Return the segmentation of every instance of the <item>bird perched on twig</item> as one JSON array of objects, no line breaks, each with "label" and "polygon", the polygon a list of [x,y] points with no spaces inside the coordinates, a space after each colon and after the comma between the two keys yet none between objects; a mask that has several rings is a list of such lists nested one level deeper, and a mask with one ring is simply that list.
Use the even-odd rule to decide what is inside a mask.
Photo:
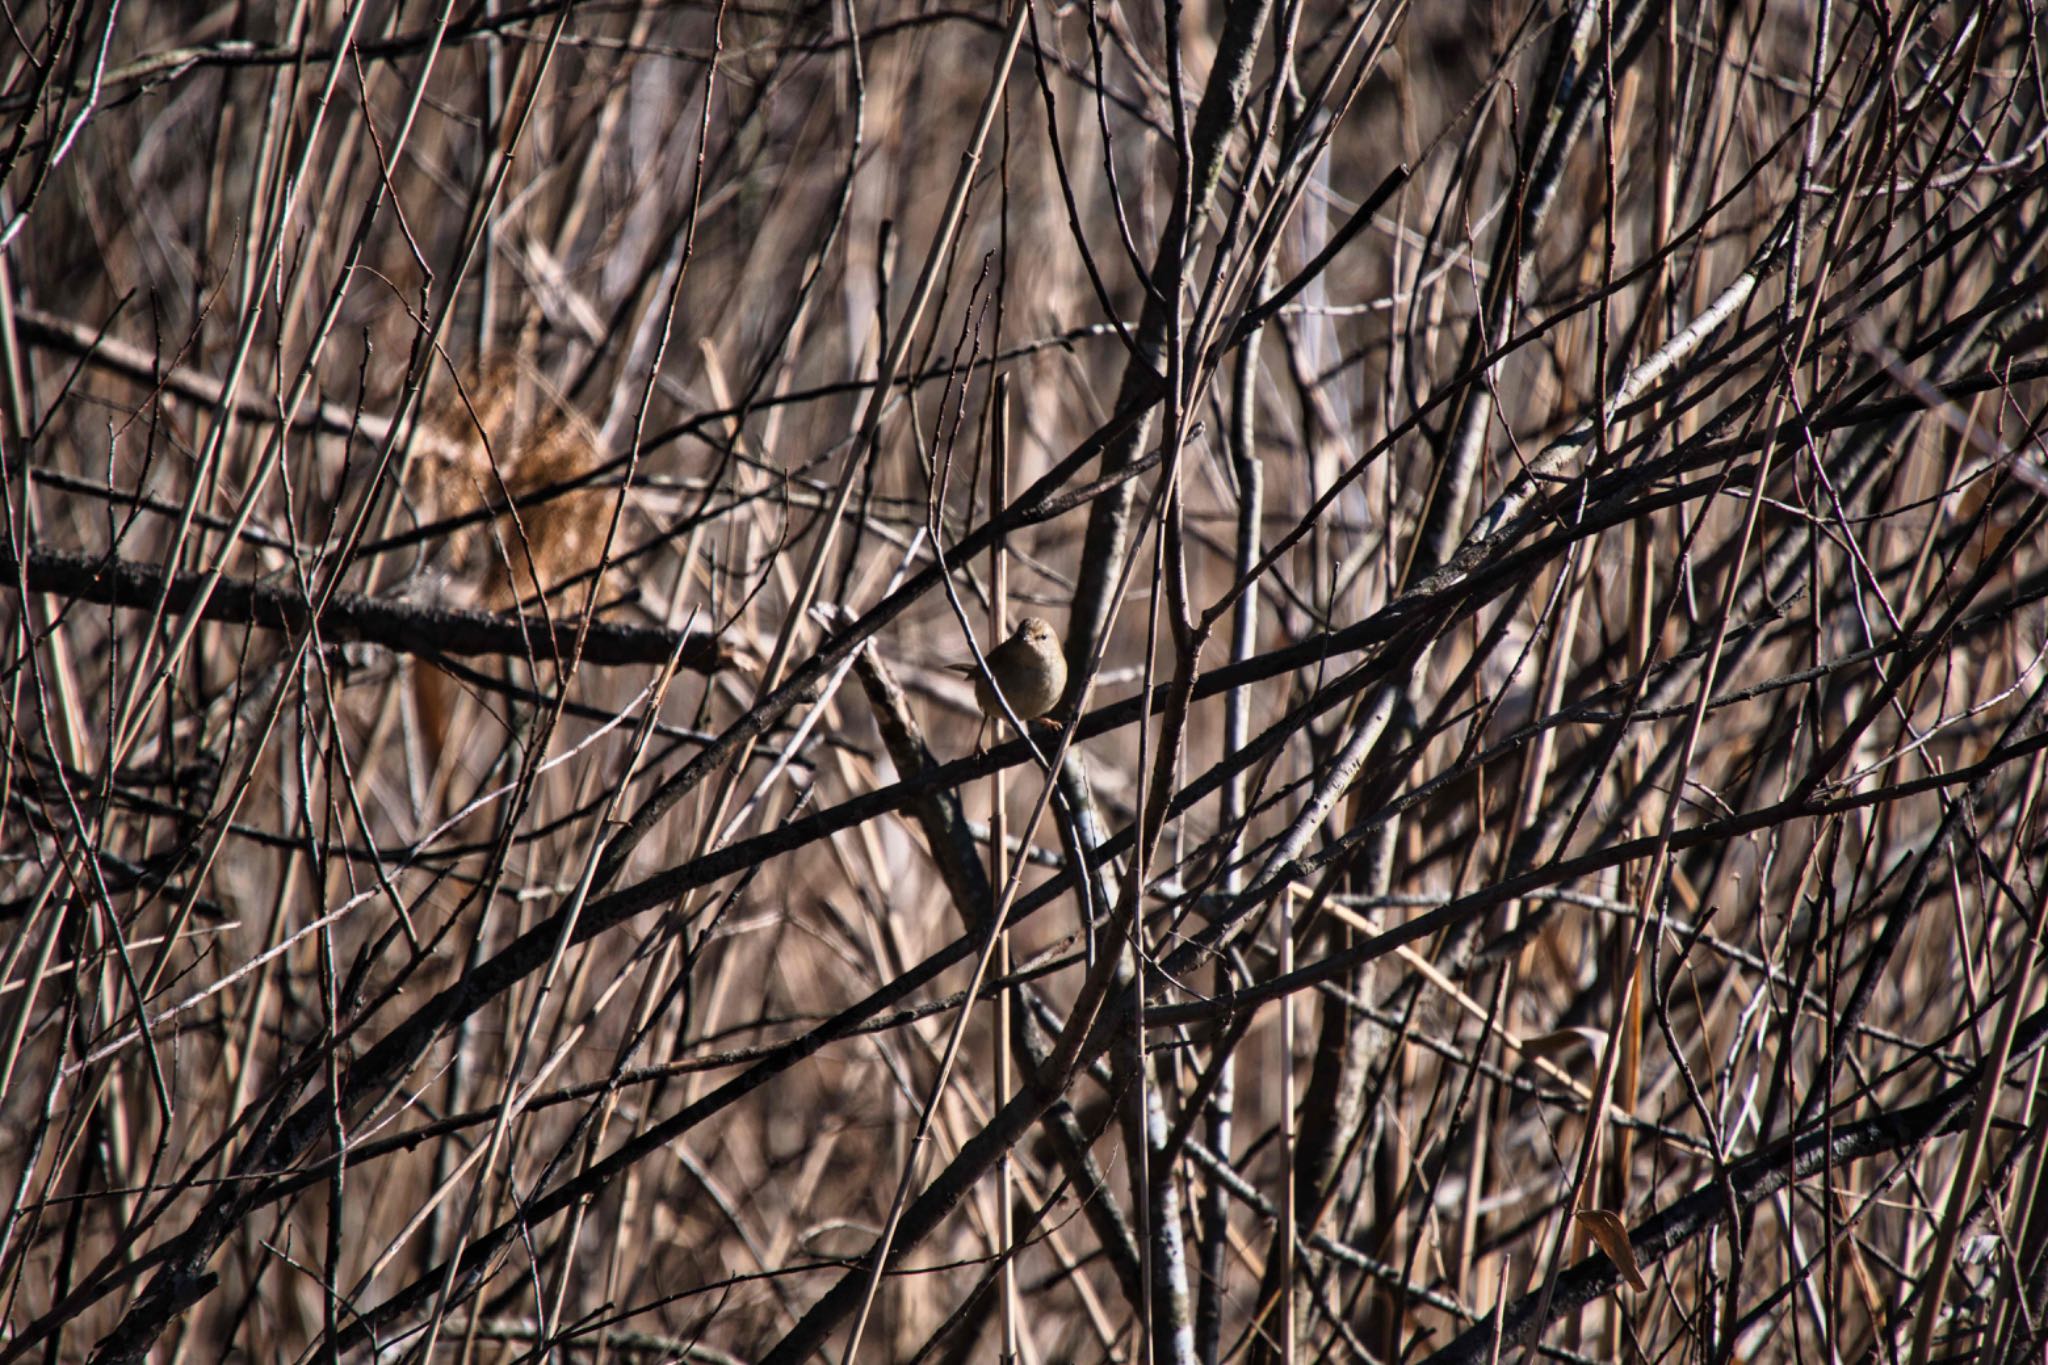
[{"label": "bird perched on twig", "polygon": [[[1026,617],[1008,639],[985,655],[989,671],[1017,719],[1028,723],[1047,714],[1059,702],[1067,683],[1067,662],[1058,639],[1051,626],[1040,617]],[[977,662],[950,665],[951,670],[974,678],[977,703],[986,720],[1001,721],[1007,718],[1001,702]],[[978,733],[976,751],[982,749]]]}]

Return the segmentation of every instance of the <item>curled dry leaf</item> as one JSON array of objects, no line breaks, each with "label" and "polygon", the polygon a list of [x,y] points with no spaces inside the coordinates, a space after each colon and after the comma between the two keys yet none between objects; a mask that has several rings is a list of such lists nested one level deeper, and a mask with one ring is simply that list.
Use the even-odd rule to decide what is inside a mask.
[{"label": "curled dry leaf", "polygon": [[1632,1288],[1640,1292],[1649,1288],[1635,1260],[1627,1229],[1620,1217],[1609,1211],[1597,1209],[1580,1209],[1575,1212],[1575,1218],[1584,1226],[1603,1252],[1619,1269]]},{"label": "curled dry leaf", "polygon": [[1555,1061],[1582,1047],[1588,1049],[1597,1056],[1607,1043],[1609,1035],[1606,1031],[1588,1026],[1576,1026],[1522,1039],[1517,1046],[1525,1056]]}]

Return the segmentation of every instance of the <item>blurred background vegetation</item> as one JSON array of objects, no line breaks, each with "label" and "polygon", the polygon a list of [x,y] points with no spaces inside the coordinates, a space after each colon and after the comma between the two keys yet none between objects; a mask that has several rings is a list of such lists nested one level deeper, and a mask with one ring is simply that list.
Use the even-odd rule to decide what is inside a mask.
[{"label": "blurred background vegetation", "polygon": [[[2044,402],[2048,93],[2039,16],[2021,3],[1284,0],[990,5],[460,0],[29,0],[0,29],[0,616],[0,1359],[1261,1360],[2037,1360],[2048,1335],[2048,1115],[2043,1114]],[[990,649],[1026,614],[1061,633],[1072,682],[1053,718],[977,751],[973,684],[942,667]]]}]

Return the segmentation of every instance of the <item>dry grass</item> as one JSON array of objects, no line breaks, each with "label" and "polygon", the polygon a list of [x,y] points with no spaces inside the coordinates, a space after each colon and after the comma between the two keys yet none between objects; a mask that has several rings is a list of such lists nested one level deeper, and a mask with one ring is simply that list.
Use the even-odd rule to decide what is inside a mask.
[{"label": "dry grass", "polygon": [[[2048,91],[2038,18],[2018,6],[1271,3],[1058,9],[608,4],[219,8],[33,0],[1,35],[0,330],[7,485],[0,821],[0,1363],[27,1359],[1294,1360],[2038,1360],[2048,1331],[2043,655]],[[1034,613],[1064,633],[1073,684],[1051,723],[975,757],[973,685],[941,669]]]}]

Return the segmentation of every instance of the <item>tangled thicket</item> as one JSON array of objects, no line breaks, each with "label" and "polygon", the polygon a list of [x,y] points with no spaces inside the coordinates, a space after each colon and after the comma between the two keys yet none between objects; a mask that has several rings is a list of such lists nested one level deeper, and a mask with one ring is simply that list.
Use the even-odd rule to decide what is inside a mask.
[{"label": "tangled thicket", "polygon": [[[0,1358],[1306,1361],[2038,1359],[2048,1334],[2048,1010],[2044,926],[2048,79],[2032,4],[1321,0],[1142,5],[333,0],[265,6],[27,0],[0,35],[0,438],[6,455],[0,801]],[[1072,681],[1054,715],[977,753],[973,682],[946,672],[1032,613],[1062,632]]]}]

